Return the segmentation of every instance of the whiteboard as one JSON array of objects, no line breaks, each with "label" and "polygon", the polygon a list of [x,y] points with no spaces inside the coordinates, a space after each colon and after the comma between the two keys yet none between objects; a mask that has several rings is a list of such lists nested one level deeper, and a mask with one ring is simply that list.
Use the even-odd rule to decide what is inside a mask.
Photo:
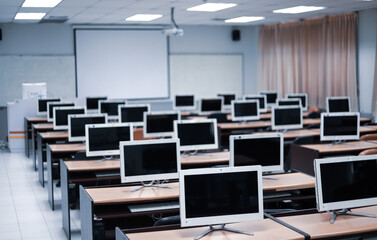
[{"label": "whiteboard", "polygon": [[0,56],[0,81],[1,85],[0,90],[0,106],[6,106],[8,102],[12,102],[16,99],[22,99],[22,83],[27,83],[46,82],[47,86],[47,96],[52,97],[74,97],[75,95],[74,88],[75,90],[75,79],[74,56],[18,56],[12,55],[8,56]]},{"label": "whiteboard", "polygon": [[125,99],[162,98],[167,98],[169,94],[168,83],[168,44],[167,37],[158,30],[137,30],[117,29],[111,30],[107,29],[103,30],[91,29],[77,29],[75,33],[76,53],[76,62],[78,97],[95,96],[107,96],[110,98]]},{"label": "whiteboard", "polygon": [[195,94],[197,98],[206,97],[213,97],[220,93],[234,93],[241,97],[243,93],[243,58],[242,54],[174,54],[170,56],[170,79],[171,95],[180,94]]}]

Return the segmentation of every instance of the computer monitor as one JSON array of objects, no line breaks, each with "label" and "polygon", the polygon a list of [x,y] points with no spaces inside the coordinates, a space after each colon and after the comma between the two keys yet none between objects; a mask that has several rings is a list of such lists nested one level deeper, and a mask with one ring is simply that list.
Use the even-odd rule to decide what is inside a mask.
[{"label": "computer monitor", "polygon": [[98,110],[99,108],[99,101],[102,100],[107,100],[107,97],[105,96],[101,96],[99,97],[86,97],[86,104],[87,110]]},{"label": "computer monitor", "polygon": [[217,119],[207,119],[203,120],[178,120],[174,121],[174,137],[180,139],[180,150],[184,151],[203,150],[218,149],[218,142],[217,123]]},{"label": "computer monitor", "polygon": [[47,114],[48,122],[53,122],[53,118],[54,108],[57,107],[72,107],[76,105],[72,102],[72,103],[53,102],[49,102],[47,105]]},{"label": "computer monitor", "polygon": [[202,114],[208,114],[216,112],[221,112],[222,110],[223,102],[223,98],[201,98],[199,102],[199,113]]},{"label": "computer monitor", "polygon": [[175,95],[173,99],[173,109],[176,110],[196,110],[196,105],[195,96],[193,95]]},{"label": "computer monitor", "polygon": [[320,129],[321,133],[320,138],[321,141],[328,141],[351,140],[358,140],[360,136],[360,114],[357,112],[353,113],[321,113],[321,120]]},{"label": "computer monitor", "polygon": [[143,126],[144,111],[145,112],[149,112],[150,110],[150,105],[148,104],[138,104],[136,105],[120,105],[118,106],[119,116],[119,122],[126,123],[133,123],[134,126]]},{"label": "computer monitor", "polygon": [[101,124],[85,125],[86,147],[86,154],[88,157],[99,156],[104,156],[119,155],[120,153],[119,143],[122,141],[133,141],[133,128],[132,124],[128,123],[109,123],[107,124]]},{"label": "computer monitor", "polygon": [[[355,156],[339,157],[315,159],[314,164],[314,169],[316,181],[316,191],[317,207],[319,212],[335,210],[342,210],[335,212],[330,221],[332,223],[334,222],[337,215],[353,215],[348,213],[348,210],[352,208],[363,207],[377,204],[377,155],[367,155],[363,156]],[[377,216],[369,216],[373,218]]]},{"label": "computer monitor", "polygon": [[298,106],[302,107],[301,99],[277,99],[277,106]]},{"label": "computer monitor", "polygon": [[303,119],[301,106],[286,106],[282,107],[273,107],[272,110],[272,127],[271,125],[272,130],[280,130],[295,129],[299,129],[303,128]]},{"label": "computer monitor", "polygon": [[84,141],[86,140],[85,131],[85,125],[90,124],[103,124],[107,123],[107,115],[105,114],[90,114],[86,115],[81,114],[77,115],[68,115],[68,140],[71,142],[80,141]]},{"label": "computer monitor", "polygon": [[266,95],[246,95],[245,97],[244,95],[244,100],[258,100],[259,102],[259,112],[263,113],[267,112],[267,106]]},{"label": "computer monitor", "polygon": [[108,119],[114,119],[118,120],[118,110],[119,112],[118,106],[120,105],[124,105],[126,104],[125,101],[119,100],[99,100],[99,113],[105,113],[108,115]]},{"label": "computer monitor", "polygon": [[268,133],[264,134],[257,134],[235,135],[231,135],[229,139],[230,143],[230,161],[229,163],[231,167],[236,166],[240,166],[261,165],[264,172],[275,171],[283,171],[284,167],[284,139],[282,133]]},{"label": "computer monitor", "polygon": [[258,120],[260,119],[259,108],[259,101],[257,100],[233,100],[232,103],[231,115],[232,121],[247,121]]},{"label": "computer monitor", "polygon": [[181,119],[180,112],[176,111],[170,111],[168,112],[144,112],[144,122],[143,133],[145,137],[172,137],[174,134],[174,122],[175,120],[179,120]]},{"label": "computer monitor", "polygon": [[349,112],[351,111],[350,102],[350,98],[347,96],[343,96],[341,97],[328,97],[326,98],[327,112],[331,113],[338,112]]},{"label": "computer monitor", "polygon": [[121,182],[123,183],[152,181],[174,179],[178,179],[178,172],[180,169],[180,160],[179,139],[162,139],[160,140],[148,140],[120,142],[120,162]]},{"label": "computer monitor", "polygon": [[68,115],[83,114],[87,113],[86,112],[86,107],[75,106],[73,107],[56,107],[52,110],[54,110],[53,117],[53,126],[54,130],[67,130],[68,128]]},{"label": "computer monitor", "polygon": [[271,106],[271,105],[275,105],[276,103],[277,97],[278,99],[278,95],[277,91],[260,91],[259,94],[264,95],[266,95],[266,100],[267,104]]},{"label": "computer monitor", "polygon": [[43,115],[47,114],[47,104],[50,102],[59,102],[62,100],[59,98],[40,98],[39,100],[38,98],[37,110],[37,114],[39,115]]},{"label": "computer monitor", "polygon": [[291,93],[293,94],[288,94],[287,93],[286,98],[291,99],[301,99],[301,102],[303,111],[307,111],[308,109],[308,97],[307,93]]},{"label": "computer monitor", "polygon": [[[179,179],[180,185],[180,212],[181,226],[184,227],[208,225],[222,225],[221,227],[212,229],[196,238],[197,239],[204,235],[216,230],[228,230],[232,231],[233,229],[224,228],[223,224],[246,221],[259,220],[263,220],[263,204],[262,175],[261,166],[243,166],[245,167],[221,168],[208,168],[185,170],[181,170]],[[235,230],[235,232],[246,234],[251,233],[242,232]]]},{"label": "computer monitor", "polygon": [[231,102],[234,100],[236,100],[236,94],[217,94],[217,97],[219,97],[223,98],[223,107],[226,108],[228,107],[229,109],[231,106]]}]

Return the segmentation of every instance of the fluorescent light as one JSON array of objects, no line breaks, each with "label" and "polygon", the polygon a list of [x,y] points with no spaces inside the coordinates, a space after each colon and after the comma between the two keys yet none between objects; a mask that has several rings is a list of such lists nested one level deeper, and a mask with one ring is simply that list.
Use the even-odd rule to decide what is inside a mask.
[{"label": "fluorescent light", "polygon": [[243,17],[239,17],[225,20],[225,22],[230,23],[245,23],[249,22],[262,20],[266,18],[264,17],[247,16],[241,16]]},{"label": "fluorescent light", "polygon": [[52,8],[59,4],[62,0],[25,0],[22,6],[23,7],[33,7],[48,8]]},{"label": "fluorescent light", "polygon": [[46,14],[47,13],[17,13],[15,17],[16,20],[39,20],[43,18]]},{"label": "fluorescent light", "polygon": [[162,15],[158,14],[138,14],[134,15],[125,19],[125,21],[151,21],[162,17]]},{"label": "fluorescent light", "polygon": [[325,7],[309,6],[298,6],[289,8],[275,10],[272,12],[277,13],[281,13],[294,14],[308,12],[312,11],[316,11],[325,9]]},{"label": "fluorescent light", "polygon": [[203,4],[189,8],[188,7],[187,11],[198,11],[209,12],[213,12],[229,8],[237,6],[237,4],[231,3],[207,3]]}]

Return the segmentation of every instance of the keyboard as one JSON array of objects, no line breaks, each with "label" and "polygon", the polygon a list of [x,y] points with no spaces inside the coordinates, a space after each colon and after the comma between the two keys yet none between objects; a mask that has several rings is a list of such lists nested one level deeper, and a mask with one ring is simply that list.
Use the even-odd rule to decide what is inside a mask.
[{"label": "keyboard", "polygon": [[155,211],[162,210],[179,209],[180,205],[179,206],[179,201],[171,201],[173,202],[168,202],[150,203],[146,204],[130,205],[128,206],[130,211],[133,213],[144,212]]}]

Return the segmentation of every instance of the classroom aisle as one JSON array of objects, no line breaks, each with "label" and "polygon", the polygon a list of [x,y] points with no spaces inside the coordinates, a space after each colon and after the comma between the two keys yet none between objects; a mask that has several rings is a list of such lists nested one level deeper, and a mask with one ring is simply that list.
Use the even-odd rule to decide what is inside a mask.
[{"label": "classroom aisle", "polygon": [[[58,240],[66,240],[67,238],[62,228],[62,217],[60,209],[60,201],[57,202],[57,209],[53,212],[47,200],[47,189],[42,187],[38,181],[38,177],[37,172],[34,172],[32,165],[32,160],[27,158],[24,153],[10,153],[0,149],[0,232],[1,234],[0,239],[5,240],[16,240],[20,239],[25,240],[45,240],[49,239]],[[73,234],[72,239],[80,239],[80,234],[79,229],[80,223],[78,210],[72,211],[73,223],[72,221]],[[57,195],[55,198],[60,199],[60,188],[56,191]]]}]

